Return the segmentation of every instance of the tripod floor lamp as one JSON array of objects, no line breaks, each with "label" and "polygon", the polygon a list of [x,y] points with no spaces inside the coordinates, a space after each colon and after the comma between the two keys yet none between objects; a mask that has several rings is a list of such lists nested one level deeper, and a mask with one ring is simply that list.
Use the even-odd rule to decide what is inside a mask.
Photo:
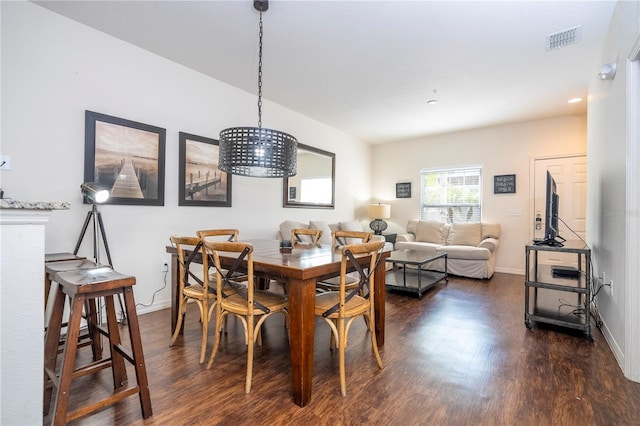
[{"label": "tripod floor lamp", "polygon": [[[107,258],[107,264],[111,267],[113,267],[111,256],[104,226],[101,214],[96,206],[107,201],[110,195],[109,191],[97,184],[92,182],[86,182],[81,185],[81,191],[84,198],[91,203],[92,209],[88,211],[81,231],[76,244],[73,254],[77,255],[90,223],[92,223],[93,249],[93,256],[96,263],[101,264],[100,259],[100,252],[99,241],[103,242],[105,251]],[[124,322],[124,307],[120,294],[118,298]]]},{"label": "tripod floor lamp", "polygon": [[93,255],[96,263],[100,263],[100,255],[99,242],[101,236],[107,258],[108,265],[112,267],[113,265],[103,222],[101,214],[97,208],[97,204],[103,203],[108,200],[110,195],[109,191],[94,183],[90,182],[81,184],[81,190],[83,197],[91,203],[92,209],[87,214],[73,254],[77,255],[89,225],[92,221],[93,239]]}]

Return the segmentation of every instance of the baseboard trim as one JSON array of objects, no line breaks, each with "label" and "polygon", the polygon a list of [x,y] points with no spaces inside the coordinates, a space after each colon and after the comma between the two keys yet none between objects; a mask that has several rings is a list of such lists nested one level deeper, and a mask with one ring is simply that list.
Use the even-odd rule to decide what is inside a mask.
[{"label": "baseboard trim", "polygon": [[524,276],[525,275],[525,271],[521,269],[504,268],[500,267],[495,267],[495,272],[512,274],[516,275],[520,275]]},{"label": "baseboard trim", "polygon": [[612,352],[617,362],[620,369],[624,373],[625,358],[624,353],[613,336],[605,322],[601,318],[602,322],[602,326],[600,329]]},{"label": "baseboard trim", "polygon": [[171,307],[171,302],[170,300],[166,300],[164,301],[160,301],[156,302],[149,306],[142,306],[142,305],[138,307],[137,312],[138,315],[142,315],[160,310]]}]

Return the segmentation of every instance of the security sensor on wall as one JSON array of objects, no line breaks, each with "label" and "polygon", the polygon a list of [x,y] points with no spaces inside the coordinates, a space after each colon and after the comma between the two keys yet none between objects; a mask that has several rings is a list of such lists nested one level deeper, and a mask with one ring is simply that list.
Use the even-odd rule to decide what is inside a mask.
[{"label": "security sensor on wall", "polygon": [[598,78],[601,80],[613,80],[615,76],[617,67],[616,63],[611,63],[609,64],[604,64],[600,69],[600,73],[599,71]]}]

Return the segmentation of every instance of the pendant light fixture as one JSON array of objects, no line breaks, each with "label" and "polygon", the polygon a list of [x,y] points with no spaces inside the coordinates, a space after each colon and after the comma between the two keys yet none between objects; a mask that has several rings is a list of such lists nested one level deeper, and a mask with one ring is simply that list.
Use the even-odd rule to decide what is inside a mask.
[{"label": "pendant light fixture", "polygon": [[254,0],[254,8],[260,12],[259,29],[258,95],[258,127],[235,127],[222,130],[219,137],[219,170],[232,174],[254,177],[289,177],[296,175],[297,163],[297,142],[296,138],[286,133],[276,130],[262,128],[262,45],[263,31],[262,12],[268,10],[268,0]]}]

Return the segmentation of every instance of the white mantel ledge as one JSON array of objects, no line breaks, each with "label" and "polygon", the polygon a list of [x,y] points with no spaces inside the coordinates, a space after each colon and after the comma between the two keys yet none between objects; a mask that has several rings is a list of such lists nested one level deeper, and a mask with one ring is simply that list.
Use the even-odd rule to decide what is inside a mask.
[{"label": "white mantel ledge", "polygon": [[35,224],[43,224],[47,222],[52,210],[66,210],[70,209],[70,203],[63,201],[23,201],[8,199],[0,199],[0,224],[4,225]]},{"label": "white mantel ledge", "polygon": [[25,201],[9,199],[0,199],[0,209],[17,209],[40,210],[66,210],[70,209],[70,202],[62,201]]}]

